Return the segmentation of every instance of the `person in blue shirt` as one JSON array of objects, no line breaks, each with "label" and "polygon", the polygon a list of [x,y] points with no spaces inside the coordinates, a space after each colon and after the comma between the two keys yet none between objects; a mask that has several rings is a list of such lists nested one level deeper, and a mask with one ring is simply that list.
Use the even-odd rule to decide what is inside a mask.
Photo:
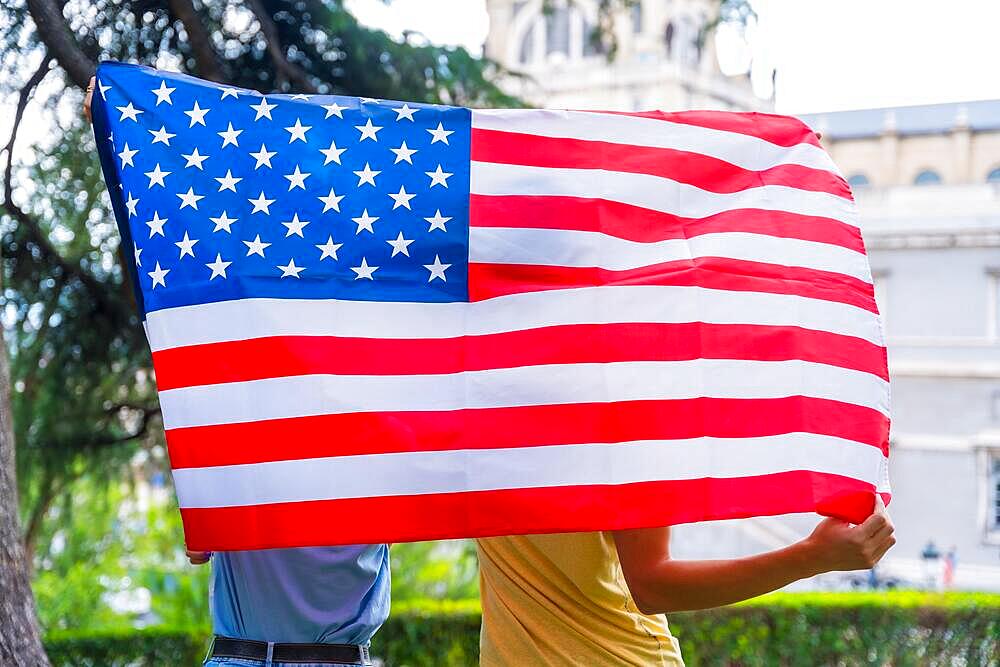
[{"label": "person in blue shirt", "polygon": [[371,638],[388,616],[390,600],[390,573],[387,544],[338,547],[306,548],[214,553],[188,552],[189,559],[196,564],[212,561],[210,600],[213,631],[216,637],[212,651],[204,664],[209,667],[307,667],[311,665],[350,665],[369,664],[368,647]]},{"label": "person in blue shirt", "polygon": [[[210,602],[214,640],[212,648],[204,664],[209,667],[299,667],[370,665],[368,649],[371,638],[388,616],[390,603],[390,577],[388,544],[337,547],[305,548],[215,553],[187,551],[188,558],[194,564],[212,563]],[[91,78],[84,102],[84,113],[89,121],[95,80]]]}]

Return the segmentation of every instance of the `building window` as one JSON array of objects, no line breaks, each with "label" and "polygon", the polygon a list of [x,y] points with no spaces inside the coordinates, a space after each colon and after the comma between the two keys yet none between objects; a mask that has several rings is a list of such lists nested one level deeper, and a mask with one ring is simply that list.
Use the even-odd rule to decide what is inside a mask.
[{"label": "building window", "polygon": [[569,57],[570,25],[569,26],[570,12],[565,6],[554,10],[545,17],[546,33],[546,51],[547,55],[561,54],[565,57]]},{"label": "building window", "polygon": [[987,272],[986,336],[989,341],[994,342],[1000,341],[1000,269],[990,268]]},{"label": "building window", "polygon": [[583,57],[589,57],[605,53],[601,32],[585,18],[583,20]]},{"label": "building window", "polygon": [[1000,166],[990,171],[986,177],[986,181],[990,183],[1000,183]]},{"label": "building window", "polygon": [[929,185],[940,184],[942,180],[941,176],[935,171],[930,169],[926,169],[919,172],[914,179],[913,183],[916,185]]},{"label": "building window", "polygon": [[996,451],[991,451],[989,455],[988,483],[988,493],[987,518],[986,529],[988,533],[995,533],[1000,531],[1000,452]]},{"label": "building window", "polygon": [[869,178],[863,173],[856,173],[847,178],[848,183],[853,189],[870,186]]},{"label": "building window", "polygon": [[532,63],[534,59],[535,31],[538,23],[532,23],[528,30],[525,32],[520,45],[519,56],[519,62],[523,64],[528,64]]},{"label": "building window", "polygon": [[632,30],[634,34],[641,34],[643,27],[643,14],[641,2],[637,2],[632,5],[631,12]]}]

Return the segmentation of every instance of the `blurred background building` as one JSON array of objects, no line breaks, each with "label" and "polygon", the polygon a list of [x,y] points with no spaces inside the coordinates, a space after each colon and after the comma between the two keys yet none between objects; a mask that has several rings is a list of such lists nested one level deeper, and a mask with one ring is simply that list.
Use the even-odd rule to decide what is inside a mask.
[{"label": "blurred background building", "polygon": [[[810,114],[802,119],[823,135],[823,142],[854,189],[873,272],[877,298],[886,323],[893,386],[892,477],[898,544],[873,576],[832,575],[800,585],[810,587],[896,585],[1000,590],[1000,100]],[[559,4],[547,15],[540,0],[486,0],[491,22],[485,53],[511,71],[504,85],[534,105],[561,108],[771,110],[773,101],[756,98],[747,75],[728,77],[719,68],[711,29],[718,3],[695,0],[642,0],[616,20],[617,50],[612,58],[589,39],[598,16],[596,0]],[[674,550],[678,557],[722,557],[753,553],[782,546],[806,534],[816,522],[814,516],[791,516],[683,526],[676,530]]]},{"label": "blurred background building", "polygon": [[755,97],[748,75],[728,76],[721,71],[715,51],[714,32],[705,30],[716,18],[718,3],[714,0],[639,1],[615,21],[613,42],[616,47],[614,58],[608,58],[612,40],[597,40],[598,1],[578,0],[572,3],[556,1],[550,13],[543,12],[543,0],[486,0],[491,23],[484,50],[487,56],[517,75],[505,78],[506,89],[531,103],[556,108],[600,108],[621,110],[698,108],[721,109],[770,109],[771,101]]}]

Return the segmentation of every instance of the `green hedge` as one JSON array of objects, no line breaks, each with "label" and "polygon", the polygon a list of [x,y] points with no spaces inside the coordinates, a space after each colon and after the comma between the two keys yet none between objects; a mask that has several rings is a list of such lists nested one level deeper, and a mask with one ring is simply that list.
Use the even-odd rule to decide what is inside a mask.
[{"label": "green hedge", "polygon": [[[1000,664],[1000,594],[928,594],[903,591],[889,593],[777,594],[739,605],[711,611],[671,615],[670,622],[689,666],[708,665],[810,665],[975,666]],[[473,666],[477,660],[480,613],[478,601],[454,602],[397,603],[391,617],[373,641],[373,653],[392,667]],[[125,632],[51,633],[45,641],[54,666],[81,667],[170,666],[199,664],[207,646],[208,630],[176,630],[155,628]]]},{"label": "green hedge", "polygon": [[1000,665],[1000,594],[935,594],[901,591],[891,593],[775,594],[728,608],[671,616],[671,628],[680,641],[687,665],[739,664],[747,667],[770,665],[878,665],[907,666],[958,665],[973,666]]}]

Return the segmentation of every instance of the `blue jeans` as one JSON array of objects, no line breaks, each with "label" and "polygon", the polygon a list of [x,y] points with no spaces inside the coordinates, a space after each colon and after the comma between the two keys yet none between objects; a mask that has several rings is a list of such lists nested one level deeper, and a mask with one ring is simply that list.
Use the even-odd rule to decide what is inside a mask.
[{"label": "blue jeans", "polygon": [[204,667],[357,667],[357,664],[329,663],[289,663],[246,659],[244,658],[217,657],[210,658],[204,662]]}]

